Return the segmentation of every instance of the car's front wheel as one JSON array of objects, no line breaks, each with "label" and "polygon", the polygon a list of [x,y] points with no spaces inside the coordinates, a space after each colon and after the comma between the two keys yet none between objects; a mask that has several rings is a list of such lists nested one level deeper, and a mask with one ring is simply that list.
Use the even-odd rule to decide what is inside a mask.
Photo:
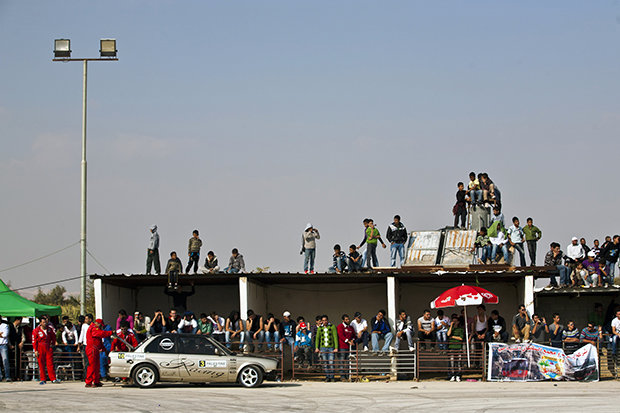
[{"label": "car's front wheel", "polygon": [[245,387],[250,388],[257,387],[262,383],[263,379],[263,374],[261,369],[255,366],[251,365],[243,368],[239,374],[239,378],[238,379],[239,383]]},{"label": "car's front wheel", "polygon": [[154,386],[157,381],[157,373],[154,367],[148,364],[144,364],[136,367],[133,373],[132,377],[134,381],[138,386],[142,388],[146,388]]}]

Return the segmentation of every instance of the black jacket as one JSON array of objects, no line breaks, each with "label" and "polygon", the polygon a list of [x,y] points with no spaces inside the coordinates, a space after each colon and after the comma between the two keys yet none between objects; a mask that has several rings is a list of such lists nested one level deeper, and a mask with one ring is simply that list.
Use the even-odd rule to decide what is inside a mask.
[{"label": "black jacket", "polygon": [[408,236],[406,228],[402,222],[399,222],[397,226],[395,223],[390,224],[387,230],[386,237],[389,242],[395,242],[393,243],[403,244],[407,242]]},{"label": "black jacket", "polygon": [[506,323],[503,317],[499,316],[497,320],[493,320],[493,319],[494,318],[490,317],[487,323],[488,325],[488,332],[492,333],[496,330],[494,330],[494,326],[497,325],[501,326],[500,334],[504,333],[506,330]]},{"label": "black jacket", "polygon": [[602,250],[600,255],[604,260],[612,263],[616,263],[618,261],[618,257],[620,252],[620,244],[615,244],[612,242],[603,250]]}]

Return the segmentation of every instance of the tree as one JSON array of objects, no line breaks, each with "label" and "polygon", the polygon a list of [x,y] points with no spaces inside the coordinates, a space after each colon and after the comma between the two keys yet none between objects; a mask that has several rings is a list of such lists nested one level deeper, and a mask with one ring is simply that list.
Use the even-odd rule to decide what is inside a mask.
[{"label": "tree", "polygon": [[[62,314],[69,316],[71,320],[76,321],[80,313],[80,304],[79,295],[67,295],[65,298],[66,288],[57,284],[53,289],[48,292],[44,292],[39,288],[33,300],[36,303],[47,305],[61,306]],[[92,281],[87,279],[85,307],[85,312],[93,314],[95,313],[95,308],[94,285]]]}]

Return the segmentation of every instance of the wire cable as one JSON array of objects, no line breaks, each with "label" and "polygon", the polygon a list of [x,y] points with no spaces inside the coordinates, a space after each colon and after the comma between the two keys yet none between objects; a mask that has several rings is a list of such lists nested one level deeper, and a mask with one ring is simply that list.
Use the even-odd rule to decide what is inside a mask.
[{"label": "wire cable", "polygon": [[25,266],[52,256],[59,253],[64,251],[77,245],[81,242],[79,241],[76,242],[61,249],[55,251],[51,253],[45,255],[20,264],[2,269],[0,269],[0,273],[12,270],[20,267]]},{"label": "wire cable", "polygon": [[86,251],[91,258],[104,270],[109,274],[111,274],[111,271],[110,271],[99,261],[97,259],[90,251],[89,249],[86,249]]},{"label": "wire cable", "polygon": [[16,291],[31,289],[49,285],[54,284],[58,284],[79,279],[83,277],[80,276],[74,276],[76,277],[72,277],[64,279],[52,281],[25,287],[15,288],[16,289],[10,288],[9,290],[5,291],[0,291],[0,294],[6,293],[10,293]]}]

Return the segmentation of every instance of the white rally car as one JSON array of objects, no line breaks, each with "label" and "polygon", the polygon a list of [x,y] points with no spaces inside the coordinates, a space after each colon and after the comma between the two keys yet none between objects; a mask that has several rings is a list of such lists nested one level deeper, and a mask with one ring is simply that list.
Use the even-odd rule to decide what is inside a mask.
[{"label": "white rally car", "polygon": [[163,334],[147,339],[133,351],[127,352],[113,352],[109,354],[110,361],[109,376],[115,378],[130,377],[140,388],[152,387],[158,382],[188,382],[195,383],[228,382],[232,383],[237,382],[246,387],[257,387],[265,380],[274,380],[278,371],[278,361],[273,358],[238,354],[233,353],[217,341],[203,335],[169,334]]}]

